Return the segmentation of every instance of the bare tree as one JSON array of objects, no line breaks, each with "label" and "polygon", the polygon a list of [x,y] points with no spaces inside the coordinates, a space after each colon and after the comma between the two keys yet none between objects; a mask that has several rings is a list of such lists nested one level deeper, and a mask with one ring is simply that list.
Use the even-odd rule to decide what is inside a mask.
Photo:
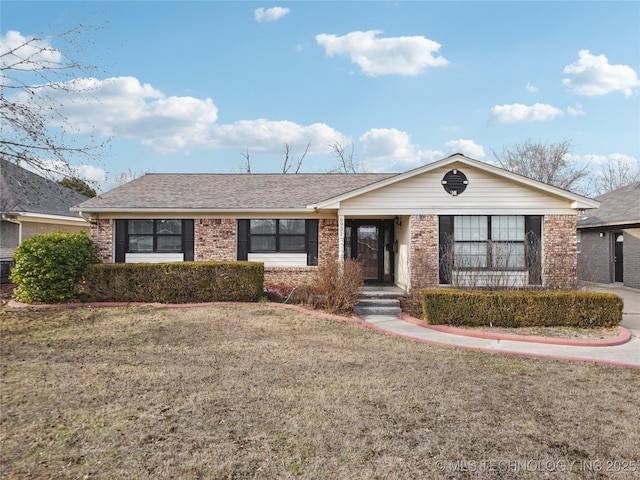
[{"label": "bare tree", "polygon": [[[50,37],[23,37],[19,32],[11,31],[0,37],[0,124],[2,132],[0,139],[0,156],[13,163],[28,165],[43,173],[56,173],[65,176],[73,176],[74,172],[69,162],[71,158],[80,158],[84,161],[93,161],[100,157],[102,148],[106,142],[96,142],[93,133],[86,137],[79,135],[79,129],[72,125],[69,116],[65,110],[65,103],[72,103],[86,97],[91,82],[84,81],[96,67],[77,61],[73,56],[80,56],[85,35],[93,32],[94,28],[80,24],[71,29]],[[53,42],[63,44],[65,52],[53,46]]]},{"label": "bare tree", "polygon": [[294,172],[292,173],[298,174],[302,166],[303,161],[307,154],[311,145],[309,141],[302,155],[296,158],[293,158],[292,149],[292,145],[286,142],[284,148],[284,153],[285,157],[282,166],[282,173],[287,174],[294,167]]},{"label": "bare tree", "polygon": [[252,174],[251,173],[251,169],[250,154],[248,148],[247,148],[246,152],[240,152],[240,154],[243,158],[242,162],[240,166],[240,173]]},{"label": "bare tree", "polygon": [[600,169],[592,173],[590,180],[590,192],[596,196],[603,194],[640,180],[640,162],[634,159],[620,158],[614,158],[601,165]]},{"label": "bare tree", "polygon": [[356,161],[355,148],[353,143],[346,144],[340,141],[338,141],[328,146],[332,149],[332,154],[338,159],[338,165],[333,171],[344,173],[361,173],[365,171],[363,165]]},{"label": "bare tree", "polygon": [[113,180],[116,185],[120,186],[130,182],[137,178],[141,177],[147,173],[152,173],[154,170],[147,170],[143,172],[136,172],[129,168],[126,172],[122,172],[116,175]]},{"label": "bare tree", "polygon": [[567,190],[578,190],[582,188],[581,183],[588,175],[588,165],[579,167],[571,163],[570,154],[573,145],[570,140],[550,144],[534,143],[529,139],[523,143],[517,143],[510,146],[505,146],[500,153],[492,150],[498,166],[515,173]]}]

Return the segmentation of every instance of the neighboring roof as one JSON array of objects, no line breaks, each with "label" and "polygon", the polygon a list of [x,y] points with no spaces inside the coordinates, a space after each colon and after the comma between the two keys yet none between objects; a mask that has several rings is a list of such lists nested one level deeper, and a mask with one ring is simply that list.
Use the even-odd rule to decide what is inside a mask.
[{"label": "neighboring roof", "polygon": [[150,173],[138,178],[126,184],[88,200],[77,206],[75,210],[86,212],[130,211],[143,210],[201,210],[214,211],[237,210],[295,210],[306,209],[310,205],[354,189],[377,182],[395,174],[208,174],[162,174]]},{"label": "neighboring roof", "polygon": [[21,214],[25,213],[71,217],[78,217],[70,211],[70,207],[87,200],[87,197],[55,182],[27,170],[6,160],[0,158],[0,210],[6,214]]},{"label": "neighboring roof", "polygon": [[584,228],[608,226],[640,224],[640,180],[602,195],[595,198],[602,203],[599,209],[587,213],[578,219],[578,228]]},{"label": "neighboring roof", "polygon": [[310,208],[338,208],[339,202],[365,193],[456,162],[463,163],[570,201],[575,209],[598,208],[598,202],[461,155],[457,154],[401,174],[384,173],[322,174],[147,174],[115,189],[88,200],[72,209],[89,213],[111,212],[186,211],[245,211],[306,210]]}]

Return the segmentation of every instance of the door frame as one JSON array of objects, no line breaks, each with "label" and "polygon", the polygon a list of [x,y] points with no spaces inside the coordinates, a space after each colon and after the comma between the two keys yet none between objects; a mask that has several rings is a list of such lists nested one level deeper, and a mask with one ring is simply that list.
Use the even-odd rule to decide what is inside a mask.
[{"label": "door frame", "polygon": [[[376,279],[369,279],[365,280],[365,284],[374,284],[393,285],[395,281],[395,227],[393,219],[345,219],[345,230],[350,229],[350,236],[345,235],[345,260],[347,251],[351,252],[351,259],[355,260],[354,254],[357,254],[357,228],[363,226],[374,226],[378,228],[377,249],[377,265],[378,274]],[[389,251],[389,274],[385,275],[384,270],[384,259],[385,251]],[[385,244],[384,239],[385,235],[385,231],[389,233],[389,241]],[[350,249],[348,249],[346,244],[348,237],[351,242]]]}]

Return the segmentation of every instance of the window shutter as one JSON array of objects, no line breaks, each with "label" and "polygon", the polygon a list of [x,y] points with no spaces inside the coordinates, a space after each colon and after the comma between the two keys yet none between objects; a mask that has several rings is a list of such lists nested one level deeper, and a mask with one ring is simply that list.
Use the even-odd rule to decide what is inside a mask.
[{"label": "window shutter", "polygon": [[194,261],[194,219],[186,219],[182,221],[183,243],[184,261]]},{"label": "window shutter", "polygon": [[318,266],[318,253],[319,221],[316,219],[310,219],[306,220],[307,244],[306,243],[307,261],[307,266]]},{"label": "window shutter", "polygon": [[248,260],[248,240],[249,224],[249,220],[237,220],[237,261],[244,261]]},{"label": "window shutter", "polygon": [[453,250],[454,226],[453,216],[449,215],[439,216],[439,284],[451,284],[451,272],[453,260]]},{"label": "window shutter", "polygon": [[115,263],[125,263],[125,254],[127,249],[126,245],[127,231],[127,220],[115,220]]},{"label": "window shutter", "polygon": [[542,270],[541,247],[542,239],[541,235],[542,223],[542,216],[525,216],[525,259],[529,275],[529,285],[542,285],[542,280],[541,272]]}]

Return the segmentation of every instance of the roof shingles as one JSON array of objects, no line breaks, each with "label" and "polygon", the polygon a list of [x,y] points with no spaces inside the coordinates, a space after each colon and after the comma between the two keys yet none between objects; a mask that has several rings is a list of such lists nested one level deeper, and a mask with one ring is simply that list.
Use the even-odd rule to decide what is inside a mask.
[{"label": "roof shingles", "polygon": [[396,174],[384,174],[148,174],[80,204],[78,208],[87,212],[103,209],[133,210],[140,209],[228,210],[285,209],[302,209],[321,201],[385,179]]}]

